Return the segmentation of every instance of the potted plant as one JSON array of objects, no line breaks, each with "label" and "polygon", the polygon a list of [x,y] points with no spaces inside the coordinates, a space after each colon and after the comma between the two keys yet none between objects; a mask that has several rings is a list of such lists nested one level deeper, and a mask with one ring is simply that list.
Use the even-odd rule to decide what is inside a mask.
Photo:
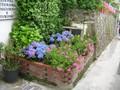
[{"label": "potted plant", "polygon": [[20,63],[17,57],[18,53],[15,51],[18,51],[16,47],[15,49],[14,46],[13,47],[10,43],[8,46],[7,44],[4,48],[4,57],[2,59],[3,70],[4,76],[4,80],[10,83],[12,83],[16,81],[17,81],[18,77],[18,75]]},{"label": "potted plant", "polygon": [[1,59],[3,51],[3,47],[4,45],[1,41],[0,44],[0,59]]}]

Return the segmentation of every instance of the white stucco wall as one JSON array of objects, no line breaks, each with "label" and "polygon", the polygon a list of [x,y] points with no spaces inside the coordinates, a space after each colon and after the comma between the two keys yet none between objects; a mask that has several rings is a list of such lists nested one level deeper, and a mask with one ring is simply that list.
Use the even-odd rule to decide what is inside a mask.
[{"label": "white stucco wall", "polygon": [[9,38],[9,34],[11,30],[13,22],[13,20],[3,20],[5,21],[0,21],[0,42],[7,43]]},{"label": "white stucco wall", "polygon": [[9,34],[11,30],[12,26],[15,16],[14,14],[16,5],[15,0],[0,0],[0,42],[2,42],[6,44],[7,43],[9,38]]}]

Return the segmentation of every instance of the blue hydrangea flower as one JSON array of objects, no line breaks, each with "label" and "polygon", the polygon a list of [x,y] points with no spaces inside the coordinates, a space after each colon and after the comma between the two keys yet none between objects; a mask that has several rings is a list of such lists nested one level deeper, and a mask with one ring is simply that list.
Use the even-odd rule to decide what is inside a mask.
[{"label": "blue hydrangea flower", "polygon": [[59,42],[63,41],[62,40],[62,38],[58,37],[57,40]]},{"label": "blue hydrangea flower", "polygon": [[54,42],[55,41],[53,37],[50,37],[49,41],[52,42]]},{"label": "blue hydrangea flower", "polygon": [[68,42],[71,40],[68,38],[66,38],[65,41]]},{"label": "blue hydrangea flower", "polygon": [[70,33],[70,37],[73,37],[75,35],[71,34]]},{"label": "blue hydrangea flower", "polygon": [[36,51],[34,48],[33,49],[29,49],[29,51],[34,52]]},{"label": "blue hydrangea flower", "polygon": [[28,54],[26,49],[24,49],[23,52],[26,56]]},{"label": "blue hydrangea flower", "polygon": [[40,44],[34,41],[30,44],[34,47],[36,47]]},{"label": "blue hydrangea flower", "polygon": [[62,40],[66,41],[66,38],[62,38]]},{"label": "blue hydrangea flower", "polygon": [[26,53],[29,57],[31,57],[35,56],[35,50],[33,49],[29,50],[27,50]]},{"label": "blue hydrangea flower", "polygon": [[33,46],[31,45],[27,46],[26,49],[27,49],[30,50],[28,49],[33,49]]},{"label": "blue hydrangea flower", "polygon": [[43,41],[41,41],[40,44],[45,44],[45,42]]},{"label": "blue hydrangea flower", "polygon": [[62,38],[66,38],[66,36],[62,35],[61,36]]},{"label": "blue hydrangea flower", "polygon": [[65,31],[68,36],[70,36],[72,34],[68,31]]},{"label": "blue hydrangea flower", "polygon": [[36,54],[39,55],[40,53],[45,54],[46,50],[41,50],[43,49],[36,51]]},{"label": "blue hydrangea flower", "polygon": [[36,51],[37,56],[38,55],[42,53],[42,50],[38,50],[40,51]]},{"label": "blue hydrangea flower", "polygon": [[36,51],[42,51],[42,48],[38,47],[37,46]]},{"label": "blue hydrangea flower", "polygon": [[53,34],[50,36],[54,38],[56,36]]},{"label": "blue hydrangea flower", "polygon": [[67,36],[67,34],[64,30],[62,33],[62,35]]},{"label": "blue hydrangea flower", "polygon": [[58,33],[57,32],[56,37],[61,37],[61,35],[62,34]]},{"label": "blue hydrangea flower", "polygon": [[50,44],[49,47],[52,48],[56,48],[56,45],[54,44]]},{"label": "blue hydrangea flower", "polygon": [[37,59],[43,59],[44,56],[41,52],[37,57],[39,58]]}]

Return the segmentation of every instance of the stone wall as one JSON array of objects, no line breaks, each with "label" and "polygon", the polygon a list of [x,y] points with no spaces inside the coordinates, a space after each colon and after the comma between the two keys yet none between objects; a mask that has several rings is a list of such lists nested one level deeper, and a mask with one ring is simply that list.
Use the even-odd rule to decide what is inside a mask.
[{"label": "stone wall", "polygon": [[116,28],[117,24],[116,17],[115,19],[113,15],[108,15],[100,13],[98,14],[96,14],[95,19],[94,29],[95,33],[98,37],[99,41],[96,47],[96,56],[95,57],[97,58],[105,48],[112,40],[116,34],[117,33],[117,29]]},{"label": "stone wall", "polygon": [[79,24],[83,23],[87,24],[87,33],[89,33],[94,36],[94,35],[98,35],[97,36],[99,40],[99,42],[96,46],[95,51],[95,56],[94,54],[95,59],[99,56],[106,47],[111,41],[113,39],[117,32],[116,30],[117,22],[116,17],[115,19],[114,15],[110,14],[104,14],[97,12],[92,11],[88,10],[90,11],[78,10],[70,10],[66,11],[66,17],[69,21],[70,20],[69,26],[70,25],[71,25],[72,22]]}]

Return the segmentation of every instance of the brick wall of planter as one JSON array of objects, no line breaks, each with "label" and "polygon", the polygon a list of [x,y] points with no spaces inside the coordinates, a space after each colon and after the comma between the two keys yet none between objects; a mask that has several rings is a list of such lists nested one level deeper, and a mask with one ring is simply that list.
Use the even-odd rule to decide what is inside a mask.
[{"label": "brick wall of planter", "polygon": [[62,90],[67,90],[73,88],[74,86],[77,82],[82,76],[86,70],[93,61],[93,53],[89,54],[88,56],[84,57],[83,56],[82,63],[83,65],[81,69],[78,68],[82,66],[79,66],[75,68],[70,72],[64,72],[62,71],[60,72],[53,68],[49,65],[44,64],[39,62],[31,62],[25,59],[21,58],[20,59],[20,60],[22,63],[20,70],[21,73],[25,75],[28,74],[29,74],[43,80],[54,84],[58,86],[58,87],[64,89]]}]

